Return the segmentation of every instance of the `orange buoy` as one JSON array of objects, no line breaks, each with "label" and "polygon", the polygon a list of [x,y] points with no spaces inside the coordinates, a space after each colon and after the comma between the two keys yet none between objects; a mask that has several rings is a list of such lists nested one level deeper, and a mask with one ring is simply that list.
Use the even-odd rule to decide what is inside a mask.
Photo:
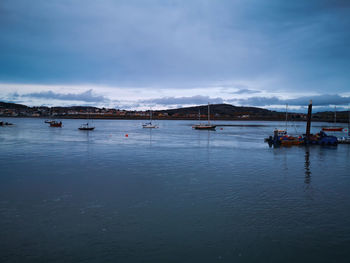
[{"label": "orange buoy", "polygon": [[128,137],[128,134],[125,134],[125,137]]}]

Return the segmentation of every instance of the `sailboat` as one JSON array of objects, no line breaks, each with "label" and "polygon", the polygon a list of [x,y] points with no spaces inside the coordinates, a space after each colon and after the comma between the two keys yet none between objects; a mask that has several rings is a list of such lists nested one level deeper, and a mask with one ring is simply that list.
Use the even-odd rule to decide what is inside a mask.
[{"label": "sailboat", "polygon": [[324,127],[323,126],[322,131],[335,132],[341,132],[343,131],[343,127],[340,127],[336,126],[336,107],[335,105],[334,116],[334,126],[332,127]]},{"label": "sailboat", "polygon": [[152,124],[152,111],[150,108],[150,121],[147,123],[145,123],[141,126],[144,128],[158,128],[158,127],[156,124]]},{"label": "sailboat", "polygon": [[214,125],[210,124],[210,106],[208,102],[208,122],[206,123],[200,123],[191,127],[194,129],[201,130],[214,130],[216,129],[216,125]]},{"label": "sailboat", "polygon": [[[81,126],[77,129],[81,130],[90,131],[95,129],[95,128],[94,126],[90,126],[89,124],[89,120],[87,123],[81,124]],[[88,120],[89,118],[89,113],[88,115]]]}]

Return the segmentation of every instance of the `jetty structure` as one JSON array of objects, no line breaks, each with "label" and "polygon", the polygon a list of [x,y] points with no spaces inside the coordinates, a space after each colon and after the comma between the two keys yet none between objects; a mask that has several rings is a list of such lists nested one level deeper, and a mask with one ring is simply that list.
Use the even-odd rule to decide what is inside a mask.
[{"label": "jetty structure", "polygon": [[269,144],[270,147],[274,146],[275,147],[283,146],[304,145],[331,145],[335,146],[339,143],[337,137],[328,135],[322,130],[316,134],[311,134],[312,109],[312,99],[308,106],[307,121],[306,130],[305,134],[297,136],[292,136],[288,135],[286,131],[282,132],[276,129],[274,130],[274,134],[264,140]]}]

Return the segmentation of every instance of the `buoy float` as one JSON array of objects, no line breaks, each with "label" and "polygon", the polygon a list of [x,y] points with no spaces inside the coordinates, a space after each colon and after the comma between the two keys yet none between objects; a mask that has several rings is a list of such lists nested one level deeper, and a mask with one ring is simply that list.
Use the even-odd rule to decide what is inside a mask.
[{"label": "buoy float", "polygon": [[223,130],[223,128],[220,128],[220,130]]},{"label": "buoy float", "polygon": [[125,134],[125,137],[128,137],[128,134]]}]

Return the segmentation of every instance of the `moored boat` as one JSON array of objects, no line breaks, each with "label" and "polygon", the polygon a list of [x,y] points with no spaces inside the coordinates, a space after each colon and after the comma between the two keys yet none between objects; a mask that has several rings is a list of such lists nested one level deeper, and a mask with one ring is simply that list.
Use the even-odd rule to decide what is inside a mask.
[{"label": "moored boat", "polygon": [[343,127],[324,127],[323,126],[322,131],[330,131],[337,132],[341,132],[343,131]]},{"label": "moored boat", "polygon": [[145,123],[141,126],[144,128],[157,128],[159,127],[155,124],[152,124],[152,122],[148,122],[150,123]]},{"label": "moored boat", "polygon": [[150,108],[150,121],[147,123],[142,124],[142,127],[145,128],[152,128],[150,129],[155,128],[159,128],[156,124],[152,123],[152,111]]},{"label": "moored boat", "polygon": [[62,122],[61,121],[59,122],[55,121],[51,121],[50,123],[50,127],[62,127]]},{"label": "moored boat", "polygon": [[[214,130],[216,129],[216,125],[214,125],[210,124],[210,113],[209,102],[208,104],[208,122],[206,123],[200,123],[192,126],[193,129],[202,130]],[[200,117],[200,114],[199,115]]]},{"label": "moored boat", "polygon": [[334,114],[334,124],[335,126],[331,126],[325,127],[322,128],[322,131],[331,132],[341,132],[343,131],[343,127],[336,126],[336,120],[337,119],[336,114],[336,107],[335,105]]},{"label": "moored boat", "polygon": [[0,126],[12,126],[13,124],[12,123],[0,121]]},{"label": "moored boat", "polygon": [[89,123],[85,123],[87,124],[83,124],[77,129],[81,130],[90,131],[95,129],[95,127],[93,126],[89,126]]},{"label": "moored boat", "polygon": [[95,126],[91,126],[89,123],[91,122],[89,122],[90,116],[89,112],[87,116],[88,120],[87,123],[85,123],[81,124],[81,126],[77,129],[81,130],[86,131],[91,131],[95,129]]},{"label": "moored boat", "polygon": [[203,123],[196,125],[192,126],[193,129],[202,130],[214,130],[216,129],[216,125],[206,124],[201,124]]},{"label": "moored boat", "polygon": [[311,100],[308,109],[306,131],[306,133],[297,137],[287,135],[287,131],[279,130],[275,129],[273,136],[270,136],[264,140],[269,144],[270,148],[271,147],[299,145],[331,145],[335,146],[339,143],[337,137],[328,135],[322,130],[316,134],[310,134],[311,126],[312,102]]}]

